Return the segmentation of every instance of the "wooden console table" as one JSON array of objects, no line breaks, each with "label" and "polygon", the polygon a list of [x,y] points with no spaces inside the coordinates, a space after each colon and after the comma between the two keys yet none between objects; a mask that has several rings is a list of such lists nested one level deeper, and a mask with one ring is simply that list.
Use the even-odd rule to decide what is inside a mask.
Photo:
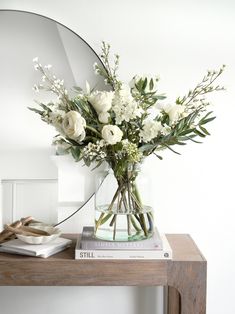
[{"label": "wooden console table", "polygon": [[[47,259],[43,259],[0,253],[0,286],[6,286],[91,286],[168,286],[168,314],[206,314],[206,261],[189,235],[174,234],[168,234],[167,237],[173,250],[173,260],[81,260],[74,260],[74,245],[70,248]],[[74,235],[67,235],[68,238],[74,238]]]}]

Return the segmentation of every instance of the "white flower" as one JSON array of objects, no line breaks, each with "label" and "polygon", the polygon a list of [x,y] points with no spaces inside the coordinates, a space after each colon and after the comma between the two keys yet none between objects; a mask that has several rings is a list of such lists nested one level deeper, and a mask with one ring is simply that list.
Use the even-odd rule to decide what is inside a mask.
[{"label": "white flower", "polygon": [[112,104],[112,108],[115,114],[116,123],[121,125],[122,121],[124,121],[129,122],[130,120],[135,118],[141,116],[142,112],[142,109],[138,107],[138,105],[132,96],[129,89],[125,88],[123,88],[120,90],[115,92],[115,93]]},{"label": "white flower", "polygon": [[93,69],[96,70],[98,66],[97,62],[96,61],[93,65]]},{"label": "white flower", "polygon": [[32,88],[34,91],[38,93],[39,92],[39,88],[38,85],[34,84],[34,86]]},{"label": "white flower", "polygon": [[102,149],[104,148],[106,143],[105,142],[104,140],[99,140],[101,141],[97,141],[96,144],[91,142],[89,142],[87,146],[84,147],[82,152],[83,156],[91,161],[97,160],[95,161],[100,161],[105,158],[106,158],[106,152]]},{"label": "white flower", "polygon": [[86,92],[88,95],[91,91],[91,89],[89,83],[86,81],[85,85],[86,83]]},{"label": "white flower", "polygon": [[35,59],[34,57],[32,61],[36,63],[38,62],[38,57],[35,57]]},{"label": "white flower", "polygon": [[107,143],[111,145],[115,145],[117,143],[121,141],[123,134],[123,133],[119,127],[115,125],[105,125],[102,130],[102,136],[103,138]]},{"label": "white flower", "polygon": [[100,73],[99,67],[97,63],[96,62],[93,64],[93,68],[96,75],[99,75]]},{"label": "white flower", "polygon": [[103,112],[99,113],[99,114],[98,118],[101,123],[105,124],[109,122],[109,120],[110,114],[107,112]]},{"label": "white flower", "polygon": [[98,114],[102,112],[106,112],[111,109],[112,101],[114,94],[113,92],[101,91],[96,91],[94,92],[88,96],[88,99],[91,104],[94,108]]},{"label": "white flower", "polygon": [[52,65],[49,64],[44,66],[45,69],[49,69],[52,68]]},{"label": "white flower", "polygon": [[39,68],[39,64],[35,64],[34,67],[35,70],[37,71]]},{"label": "white flower", "polygon": [[102,148],[103,147],[105,146],[105,142],[102,138],[101,140],[97,141],[97,145]]},{"label": "white flower", "polygon": [[65,116],[65,112],[61,110],[55,110],[49,113],[49,123],[51,123],[55,128],[58,132],[63,134],[64,132],[62,124],[64,116]]},{"label": "white flower", "polygon": [[182,113],[185,111],[185,107],[181,105],[173,105],[167,112],[169,116],[169,118],[172,123],[177,121],[178,120],[182,117]]},{"label": "white flower", "polygon": [[54,81],[54,87],[58,88],[56,89],[61,89],[61,86],[62,88],[64,84],[64,80],[56,79]]},{"label": "white flower", "polygon": [[165,129],[160,122],[156,121],[155,121],[148,120],[144,122],[144,126],[142,130],[140,130],[140,134],[139,132],[140,137],[143,142],[149,142],[154,138],[156,138],[160,133],[164,133],[163,134],[167,131]]},{"label": "white flower", "polygon": [[86,123],[85,119],[81,116],[81,114],[76,111],[69,111],[69,112],[65,114],[63,121],[63,129],[65,133],[68,137],[77,141],[82,141],[85,137],[85,131]]},{"label": "white flower", "polygon": [[184,105],[176,105],[178,104],[171,105],[169,104],[162,107],[163,111],[167,113],[169,117],[170,123],[171,124],[175,123],[176,122],[187,115],[186,110],[185,112],[186,108]]}]

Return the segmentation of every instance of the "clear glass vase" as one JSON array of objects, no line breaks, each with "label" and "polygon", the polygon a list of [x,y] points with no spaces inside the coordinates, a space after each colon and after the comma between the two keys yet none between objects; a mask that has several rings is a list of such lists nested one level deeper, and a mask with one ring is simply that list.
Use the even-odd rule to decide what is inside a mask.
[{"label": "clear glass vase", "polygon": [[135,241],[150,238],[153,234],[154,229],[153,212],[151,205],[150,207],[151,197],[150,181],[149,181],[147,176],[142,172],[139,164],[130,164],[122,171],[121,175],[115,174],[111,168],[98,173],[96,177],[95,217],[95,236],[101,239],[111,241]]}]

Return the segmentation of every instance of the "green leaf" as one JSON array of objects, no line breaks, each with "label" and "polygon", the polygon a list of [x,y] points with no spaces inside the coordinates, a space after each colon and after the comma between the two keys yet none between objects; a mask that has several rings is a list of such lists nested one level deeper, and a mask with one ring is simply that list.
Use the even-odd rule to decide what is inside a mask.
[{"label": "green leaf", "polygon": [[89,125],[86,125],[86,129],[90,130],[91,131],[97,135],[98,135],[98,138],[101,138],[101,135],[96,129]]},{"label": "green leaf", "polygon": [[199,126],[199,127],[203,133],[207,134],[205,135],[209,135],[211,134],[207,131],[208,130],[200,125]]},{"label": "green leaf", "polygon": [[176,144],[179,145],[186,145],[186,143],[179,141],[178,140]]},{"label": "green leaf", "polygon": [[135,87],[140,93],[141,89],[141,85],[139,80],[135,85]]},{"label": "green leaf", "polygon": [[91,161],[87,159],[83,159],[84,163],[87,167],[90,167],[91,163]]},{"label": "green leaf", "polygon": [[35,108],[28,107],[28,109],[38,114],[42,115],[43,113],[44,112]]},{"label": "green leaf", "polygon": [[98,162],[95,167],[90,170],[92,171],[96,169],[101,166],[101,165],[103,162],[103,160],[102,160]]},{"label": "green leaf", "polygon": [[168,114],[164,114],[161,120],[162,124],[164,125],[165,124],[169,125],[170,123],[169,117]]},{"label": "green leaf", "polygon": [[39,103],[40,106],[46,111],[52,112],[52,111],[49,107],[42,103]]},{"label": "green leaf", "polygon": [[143,82],[142,89],[142,90],[146,90],[145,89],[147,85],[147,81],[148,83],[147,78],[145,78]]},{"label": "green leaf", "polygon": [[185,125],[185,120],[183,119],[181,119],[177,125],[177,131],[178,129],[180,132],[181,128],[182,130]]},{"label": "green leaf", "polygon": [[149,87],[150,91],[152,91],[154,86],[154,82],[152,78],[151,78],[149,83]]},{"label": "green leaf", "polygon": [[210,115],[214,112],[212,111],[208,112],[200,121],[199,124],[202,125],[214,120],[216,117],[215,116],[213,117],[209,117],[209,115]]},{"label": "green leaf", "polygon": [[73,89],[79,92],[83,91],[83,89],[81,87],[77,86],[73,86]]},{"label": "green leaf", "polygon": [[166,96],[162,94],[163,95],[156,95],[152,97],[157,100],[162,100],[166,99]]},{"label": "green leaf", "polygon": [[155,145],[151,144],[145,144],[139,148],[139,151],[142,152],[148,151],[153,149]]},{"label": "green leaf", "polygon": [[176,100],[176,104],[179,105],[183,102],[181,100],[179,96]]},{"label": "green leaf", "polygon": [[209,115],[213,113],[213,111],[211,111],[207,113],[202,119],[202,120],[206,119]]},{"label": "green leaf", "polygon": [[81,154],[81,150],[80,147],[76,146],[75,147],[71,147],[71,148],[70,150],[73,157],[76,161],[79,161],[80,159]]},{"label": "green leaf", "polygon": [[199,143],[197,144],[201,143],[202,143],[202,142],[194,140],[193,137],[198,136],[196,134],[192,134],[194,135],[180,137],[179,139],[182,141],[190,140],[195,143]]},{"label": "green leaf", "polygon": [[199,112],[197,111],[196,111],[192,113],[187,117],[186,116],[186,120],[184,121],[186,121],[188,125],[192,124],[197,117]]},{"label": "green leaf", "polygon": [[158,159],[163,160],[163,157],[155,153],[154,154]]},{"label": "green leaf", "polygon": [[181,154],[176,151],[169,146],[165,144],[161,144],[176,154],[181,155]]},{"label": "green leaf", "polygon": [[204,120],[204,119],[200,121],[200,123],[198,124],[203,125],[214,120],[216,117],[210,117],[212,118],[208,118]]},{"label": "green leaf", "polygon": [[179,136],[183,136],[188,134],[194,131],[194,129],[186,129],[188,130],[181,131],[179,134]]},{"label": "green leaf", "polygon": [[205,137],[206,135],[199,131],[200,130],[194,129],[194,133],[201,137]]}]

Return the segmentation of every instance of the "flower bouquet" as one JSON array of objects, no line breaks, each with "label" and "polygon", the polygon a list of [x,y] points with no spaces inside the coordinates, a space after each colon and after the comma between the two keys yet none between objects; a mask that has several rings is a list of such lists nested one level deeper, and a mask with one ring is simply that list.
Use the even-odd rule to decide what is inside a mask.
[{"label": "flower bouquet", "polygon": [[[96,202],[95,235],[110,240],[137,240],[150,237],[153,233],[153,210],[143,202],[138,187],[139,166],[145,158],[153,154],[161,161],[163,149],[168,149],[177,154],[179,153],[171,147],[178,145],[185,145],[188,141],[199,143],[198,138],[205,138],[209,133],[205,126],[215,118],[209,108],[209,102],[205,99],[206,94],[225,89],[222,87],[214,84],[223,71],[224,65],[217,71],[208,71],[199,84],[182,97],[178,97],[172,105],[161,101],[167,97],[157,92],[158,77],[144,77],[134,76],[128,86],[119,80],[117,73],[119,62],[119,56],[115,55],[112,63],[110,59],[110,46],[103,42],[101,57],[103,65],[94,64],[95,73],[102,76],[107,86],[107,91],[100,91],[93,89],[86,82],[86,90],[75,87],[73,96],[69,96],[63,80],[57,78],[50,70],[51,65],[42,67],[37,58],[33,59],[35,69],[42,73],[42,79],[40,84],[34,86],[35,91],[45,90],[53,93],[57,96],[57,100],[48,103],[38,102],[39,108],[28,108],[40,115],[43,121],[53,126],[58,132],[54,139],[54,144],[57,148],[57,152],[71,154],[76,161],[82,161],[88,166],[98,167],[105,162],[110,168],[99,182],[97,189],[100,189],[107,175],[113,175],[115,190],[105,191],[110,198],[109,202]],[[125,223],[125,227],[119,227],[119,220]]]}]

